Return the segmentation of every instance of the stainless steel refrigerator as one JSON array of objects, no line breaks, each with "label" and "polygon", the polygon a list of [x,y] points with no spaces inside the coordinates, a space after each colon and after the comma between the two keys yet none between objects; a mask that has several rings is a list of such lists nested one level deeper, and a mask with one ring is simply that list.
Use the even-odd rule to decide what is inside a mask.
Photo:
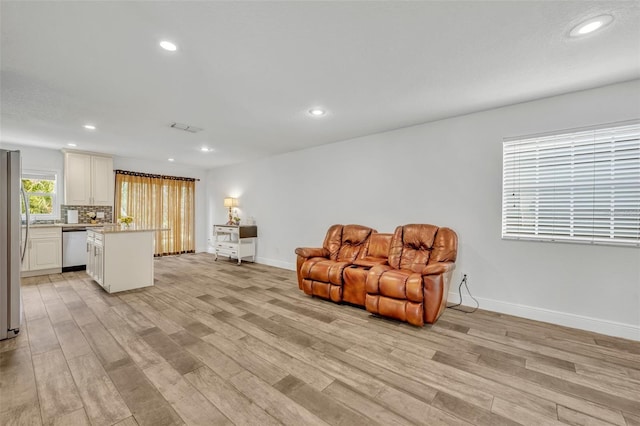
[{"label": "stainless steel refrigerator", "polygon": [[[18,335],[20,329],[21,311],[20,274],[26,246],[23,242],[28,239],[28,204],[21,185],[21,159],[19,151],[0,150],[0,340],[14,337]],[[23,230],[21,212],[21,202],[24,202],[26,219],[24,232]]]}]

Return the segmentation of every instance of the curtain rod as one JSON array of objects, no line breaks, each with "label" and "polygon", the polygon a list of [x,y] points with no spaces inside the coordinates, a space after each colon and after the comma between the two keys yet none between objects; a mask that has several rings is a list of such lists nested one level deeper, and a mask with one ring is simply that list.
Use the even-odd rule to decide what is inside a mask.
[{"label": "curtain rod", "polygon": [[162,175],[153,174],[137,172],[122,170],[115,170],[115,173],[118,174],[134,176],[143,177],[156,178],[172,180],[196,181],[200,181],[200,179],[194,178],[185,177],[181,177]]}]

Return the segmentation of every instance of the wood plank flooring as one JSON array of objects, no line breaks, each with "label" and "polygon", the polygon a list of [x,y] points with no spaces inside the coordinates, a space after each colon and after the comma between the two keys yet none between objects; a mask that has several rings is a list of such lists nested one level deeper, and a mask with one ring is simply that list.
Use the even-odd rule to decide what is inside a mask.
[{"label": "wood plank flooring", "polygon": [[0,424],[5,425],[313,425],[337,425],[482,424],[486,425],[545,424],[640,426],[640,343],[484,311],[468,314],[447,310],[436,325],[420,328],[372,316],[364,310],[308,297],[298,290],[294,272],[257,264],[214,261],[211,254],[196,254],[155,259],[156,283],[154,287],[109,295],[82,272],[28,278],[23,281],[24,318],[21,336],[0,343]]}]

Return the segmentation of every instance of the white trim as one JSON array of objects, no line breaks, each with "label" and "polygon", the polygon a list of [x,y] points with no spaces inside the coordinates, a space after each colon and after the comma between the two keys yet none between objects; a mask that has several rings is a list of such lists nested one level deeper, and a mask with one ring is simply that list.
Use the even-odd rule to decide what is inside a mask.
[{"label": "white trim", "polygon": [[[492,311],[555,324],[600,333],[612,336],[620,337],[640,341],[640,325],[628,324],[568,313],[514,303],[478,297],[474,296],[480,303],[480,308]],[[449,304],[458,302],[458,293],[450,292],[448,298]],[[474,306],[473,301],[465,301],[465,297],[463,293],[464,306]]]},{"label": "white trim", "polygon": [[294,271],[296,270],[296,266],[294,263],[286,262],[279,260],[270,259],[262,257],[256,257],[256,263],[258,263],[276,267],[289,270]]},{"label": "white trim", "polygon": [[552,136],[562,133],[572,133],[581,131],[600,130],[605,128],[640,124],[640,120],[636,119],[630,119],[632,120],[627,120],[609,123],[600,123],[595,125],[565,129],[558,129],[546,132],[508,137],[503,138],[504,142],[516,141],[517,140],[537,138]]},{"label": "white trim", "polygon": [[[255,263],[276,267],[293,271],[295,271],[296,267],[294,263],[286,262],[278,260],[270,259],[262,257],[256,257]],[[213,247],[209,247],[206,252],[211,254],[215,254],[215,250]]]}]

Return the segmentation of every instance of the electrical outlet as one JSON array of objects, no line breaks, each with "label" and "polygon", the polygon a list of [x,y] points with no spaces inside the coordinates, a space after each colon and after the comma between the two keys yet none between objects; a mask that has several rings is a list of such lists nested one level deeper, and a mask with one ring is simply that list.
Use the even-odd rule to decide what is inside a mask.
[{"label": "electrical outlet", "polygon": [[104,219],[105,215],[104,212],[97,212],[97,215],[96,215],[98,219]]}]

